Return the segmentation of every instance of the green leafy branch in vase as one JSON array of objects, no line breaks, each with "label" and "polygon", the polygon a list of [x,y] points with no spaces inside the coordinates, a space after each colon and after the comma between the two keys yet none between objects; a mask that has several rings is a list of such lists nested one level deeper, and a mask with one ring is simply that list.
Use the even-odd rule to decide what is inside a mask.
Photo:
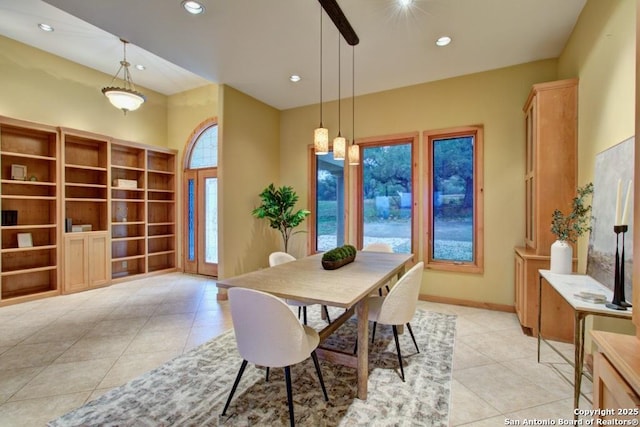
[{"label": "green leafy branch in vase", "polygon": [[593,193],[593,184],[589,183],[584,186],[577,189],[577,196],[573,199],[572,206],[572,210],[566,217],[560,210],[556,209],[552,214],[551,231],[557,238],[557,240],[575,243],[579,237],[585,233],[591,231],[589,211],[591,211],[591,205],[586,205],[585,198],[589,196]]}]

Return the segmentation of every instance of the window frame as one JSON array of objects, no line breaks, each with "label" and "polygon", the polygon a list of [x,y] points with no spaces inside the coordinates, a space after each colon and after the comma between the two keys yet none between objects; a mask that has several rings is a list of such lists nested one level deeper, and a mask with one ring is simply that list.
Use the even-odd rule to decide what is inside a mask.
[{"label": "window frame", "polygon": [[411,171],[412,201],[411,224],[411,249],[410,253],[414,254],[413,262],[417,262],[417,252],[419,245],[419,238],[417,230],[418,226],[418,197],[419,192],[418,173],[418,161],[419,155],[418,150],[419,146],[418,144],[419,132],[411,132],[407,133],[370,137],[355,140],[359,147],[361,163],[356,166],[355,179],[355,188],[356,198],[355,203],[356,217],[355,221],[356,229],[356,240],[358,249],[362,249],[364,236],[363,227],[364,216],[363,195],[363,149],[377,147],[392,145],[407,144],[411,144],[411,156],[412,160]]},{"label": "window frame", "polygon": [[[484,272],[484,205],[483,200],[484,190],[483,186],[484,166],[483,149],[484,129],[483,125],[473,125],[445,129],[425,131],[423,133],[424,159],[424,198],[423,202],[424,210],[423,226],[425,231],[424,248],[424,256],[425,268],[440,270],[480,274]],[[434,189],[433,174],[433,140],[457,138],[457,137],[473,136],[474,140],[473,155],[474,190],[473,229],[473,261],[469,262],[437,260],[433,260],[432,241],[434,233],[433,210],[432,202]]]},{"label": "window frame", "polygon": [[[308,227],[307,254],[315,254],[321,252],[317,250],[317,214],[316,210],[317,186],[317,156],[316,156],[314,147],[312,144],[307,147],[307,154],[309,167],[307,169],[309,174],[307,181],[309,184],[307,202],[307,208],[311,212],[307,219]],[[348,205],[350,190],[349,182],[350,170],[351,168],[345,160],[344,175],[343,174],[344,185],[344,198],[343,202],[344,210],[343,214],[344,228],[344,234],[343,239],[345,243],[348,242],[349,230],[349,209]],[[329,145],[329,153],[333,153],[333,147],[331,143]]]}]

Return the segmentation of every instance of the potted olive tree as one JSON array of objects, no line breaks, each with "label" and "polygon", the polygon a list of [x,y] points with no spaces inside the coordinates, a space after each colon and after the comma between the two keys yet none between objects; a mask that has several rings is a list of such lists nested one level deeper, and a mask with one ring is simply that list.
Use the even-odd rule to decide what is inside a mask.
[{"label": "potted olive tree", "polygon": [[272,183],[260,193],[262,204],[252,211],[253,216],[260,219],[265,218],[269,220],[271,228],[277,229],[282,235],[284,246],[284,251],[288,253],[288,244],[291,237],[299,232],[293,232],[294,228],[301,224],[311,211],[304,209],[300,209],[294,212],[294,207],[299,198],[291,186],[283,186],[277,189]]},{"label": "potted olive tree", "polygon": [[591,183],[577,189],[577,196],[573,199],[571,212],[565,216],[560,210],[556,209],[552,214],[551,231],[557,239],[551,246],[551,252],[550,271],[554,273],[565,274],[570,274],[572,270],[572,266],[573,250],[571,244],[576,242],[578,237],[588,231],[591,231],[589,211],[591,211],[591,205],[587,205],[584,199],[593,193],[593,184]]}]

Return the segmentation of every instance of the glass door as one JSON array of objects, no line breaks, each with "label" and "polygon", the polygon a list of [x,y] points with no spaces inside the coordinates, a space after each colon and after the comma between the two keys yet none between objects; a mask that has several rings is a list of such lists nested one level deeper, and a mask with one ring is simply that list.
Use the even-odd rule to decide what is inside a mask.
[{"label": "glass door", "polygon": [[213,276],[217,277],[218,271],[218,206],[217,199],[218,187],[217,168],[207,169],[190,170],[185,172],[186,217],[185,228],[186,243],[185,258],[185,272]]}]

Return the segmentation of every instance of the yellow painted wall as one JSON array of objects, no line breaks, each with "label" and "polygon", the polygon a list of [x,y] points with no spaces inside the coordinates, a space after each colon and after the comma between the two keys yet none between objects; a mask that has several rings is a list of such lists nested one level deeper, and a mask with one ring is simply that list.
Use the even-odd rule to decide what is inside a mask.
[{"label": "yellow painted wall", "polygon": [[[578,181],[581,185],[594,180],[595,157],[599,153],[635,134],[635,29],[635,0],[603,1],[591,0],[586,4],[571,37],[558,61],[559,77],[579,77],[579,101],[578,152],[579,172]],[[581,239],[578,251],[579,271],[584,272],[586,268],[587,246],[587,237]]]},{"label": "yellow painted wall", "polygon": [[[554,59],[527,64],[429,83],[358,97],[356,101],[356,138],[445,128],[465,125],[484,124],[484,199],[485,259],[484,274],[465,274],[425,270],[421,294],[512,306],[514,299],[514,246],[524,245],[524,129],[522,108],[533,83],[556,80],[557,63]],[[319,113],[317,105],[282,111],[282,144],[280,158],[280,176],[282,182],[296,187],[304,204],[307,197],[307,147],[312,138],[312,129],[318,125]],[[337,132],[337,102],[332,102],[324,106],[324,121],[331,135]],[[424,234],[421,209],[419,229],[421,245],[415,249],[420,260],[423,256]],[[422,160],[424,153],[422,138],[420,138],[420,186],[424,181]],[[350,115],[346,125],[343,117],[342,133],[351,136]],[[417,193],[420,207],[424,204],[422,186]]]},{"label": "yellow painted wall", "polygon": [[[167,127],[168,133],[167,140],[169,148],[178,150],[177,179],[176,185],[177,189],[176,197],[179,202],[183,200],[182,170],[185,166],[184,152],[192,137],[195,129],[204,121],[218,116],[218,85],[210,84],[191,90],[182,92],[168,97],[167,106]],[[180,225],[176,230],[178,244],[177,251],[178,267],[183,268],[183,249],[184,230]],[[177,224],[184,224],[183,217],[183,209],[178,209],[177,216]]]},{"label": "yellow painted wall", "polygon": [[200,123],[208,119],[217,117],[218,113],[218,85],[212,83],[201,87],[169,96],[167,101],[168,147],[182,152],[188,143],[192,133]]},{"label": "yellow painted wall", "polygon": [[280,162],[279,157],[279,136],[280,132],[279,111],[229,86],[220,86],[219,169],[219,192],[220,254],[219,277],[224,278],[268,266],[268,254],[280,248],[280,235],[274,230],[269,228],[268,221],[255,219],[250,212],[260,203],[259,194],[270,182],[279,185]]},{"label": "yellow painted wall", "polygon": [[[559,77],[577,76],[580,80],[579,87],[578,155],[579,167],[579,186],[594,180],[595,158],[597,154],[635,134],[636,36],[636,0],[603,1],[589,0],[583,10],[570,39],[558,61]],[[634,329],[630,322],[598,318],[593,323],[593,328],[634,334]],[[584,273],[586,265],[588,238],[584,237],[579,241],[578,249],[579,271]]]},{"label": "yellow painted wall", "polygon": [[[167,98],[163,95],[144,88],[139,88],[147,97],[145,104],[138,110],[125,115],[111,105],[101,91],[102,87],[110,83],[113,77],[88,68],[51,54],[0,36],[0,115],[56,126],[61,126],[93,132],[125,140],[163,146],[167,146]],[[114,74],[118,64],[114,62]]]}]

